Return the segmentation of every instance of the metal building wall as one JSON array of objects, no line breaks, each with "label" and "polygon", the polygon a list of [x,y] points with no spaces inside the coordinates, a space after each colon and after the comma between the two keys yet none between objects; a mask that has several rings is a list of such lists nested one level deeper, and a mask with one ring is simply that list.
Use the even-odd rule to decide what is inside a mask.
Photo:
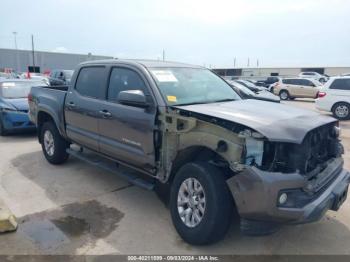
[{"label": "metal building wall", "polygon": [[[41,72],[52,69],[74,69],[79,63],[90,60],[107,59],[114,58],[107,56],[103,56],[75,54],[59,53],[35,51],[35,65],[40,67]],[[32,56],[32,52],[28,50],[0,49],[0,69],[7,68],[11,68],[18,71],[23,72],[27,71],[28,67],[33,65]]]}]

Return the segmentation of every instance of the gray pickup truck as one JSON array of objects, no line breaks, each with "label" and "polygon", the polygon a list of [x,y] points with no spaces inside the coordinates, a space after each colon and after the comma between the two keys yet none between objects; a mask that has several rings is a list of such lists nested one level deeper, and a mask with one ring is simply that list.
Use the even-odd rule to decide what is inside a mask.
[{"label": "gray pickup truck", "polygon": [[[71,85],[58,87],[33,87],[29,95],[30,117],[38,129],[38,138],[46,159],[53,164],[60,164],[66,161],[70,155],[120,175],[132,183],[148,189],[155,189],[169,207],[174,226],[181,237],[189,243],[198,245],[212,243],[219,240],[224,236],[232,222],[239,223],[243,233],[254,235],[273,233],[283,224],[296,224],[318,221],[328,209],[337,211],[346,198],[350,175],[343,167],[343,148],[340,144],[338,122],[333,118],[286,105],[254,100],[242,100],[224,80],[205,68],[180,63],[137,60],[106,60],[82,63],[77,67],[72,77]],[[139,171],[127,173],[116,172],[118,163]],[[240,221],[233,219],[234,212],[238,213]]]}]

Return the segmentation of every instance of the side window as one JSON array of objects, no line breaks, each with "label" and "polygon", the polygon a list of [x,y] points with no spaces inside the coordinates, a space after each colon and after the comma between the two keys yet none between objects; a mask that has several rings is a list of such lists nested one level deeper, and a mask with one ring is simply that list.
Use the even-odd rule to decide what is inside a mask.
[{"label": "side window", "polygon": [[306,86],[315,87],[316,85],[311,81],[310,80],[306,80],[307,83],[305,83]]},{"label": "side window", "polygon": [[299,79],[290,79],[289,82],[290,85],[299,85]]},{"label": "side window", "polygon": [[334,81],[329,88],[331,89],[346,90],[350,90],[350,79],[338,79],[334,80]]},{"label": "side window", "polygon": [[282,82],[284,84],[289,84],[290,82],[290,80],[288,79],[283,79]]},{"label": "side window", "polygon": [[309,86],[310,82],[309,80],[305,79],[301,79],[297,80],[299,85],[304,86]]},{"label": "side window", "polygon": [[105,97],[105,84],[106,76],[105,67],[99,67],[95,66],[97,67],[86,67],[81,69],[78,76],[76,83],[75,88],[77,92],[84,96],[95,98],[102,99]]},{"label": "side window", "polygon": [[149,93],[145,84],[139,74],[134,71],[130,69],[124,68],[113,68],[110,77],[107,100],[117,102],[118,100],[118,96],[121,91],[132,90],[141,90],[147,96]]}]

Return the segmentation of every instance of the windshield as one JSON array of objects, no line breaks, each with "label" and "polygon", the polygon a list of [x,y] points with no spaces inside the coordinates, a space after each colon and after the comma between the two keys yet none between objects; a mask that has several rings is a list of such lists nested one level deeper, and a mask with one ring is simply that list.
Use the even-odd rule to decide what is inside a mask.
[{"label": "windshield", "polygon": [[243,92],[249,95],[254,96],[255,96],[255,93],[245,86],[237,82],[233,81],[232,84],[237,88]]},{"label": "windshield", "polygon": [[26,98],[28,95],[32,86],[43,86],[44,84],[40,81],[36,82],[32,81],[34,82],[3,82],[0,86],[0,93],[1,97],[9,99],[24,98]]},{"label": "windshield", "polygon": [[256,93],[258,93],[258,92],[263,90],[263,89],[259,87],[248,81],[242,80],[238,80],[237,82],[245,86],[251,90],[252,91]]},{"label": "windshield", "polygon": [[222,79],[207,69],[197,68],[152,68],[150,70],[167,104],[172,105],[178,105],[201,104],[228,101],[239,100],[241,99],[237,93]]}]

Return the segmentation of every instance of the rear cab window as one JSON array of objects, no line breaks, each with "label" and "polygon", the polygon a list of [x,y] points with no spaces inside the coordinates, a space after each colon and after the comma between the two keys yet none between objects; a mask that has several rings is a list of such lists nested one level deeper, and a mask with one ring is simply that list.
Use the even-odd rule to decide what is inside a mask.
[{"label": "rear cab window", "polygon": [[75,85],[75,89],[80,95],[92,98],[99,99],[105,99],[105,85],[107,76],[106,75],[106,68],[103,66],[90,66],[88,67],[83,67],[80,71]]}]

